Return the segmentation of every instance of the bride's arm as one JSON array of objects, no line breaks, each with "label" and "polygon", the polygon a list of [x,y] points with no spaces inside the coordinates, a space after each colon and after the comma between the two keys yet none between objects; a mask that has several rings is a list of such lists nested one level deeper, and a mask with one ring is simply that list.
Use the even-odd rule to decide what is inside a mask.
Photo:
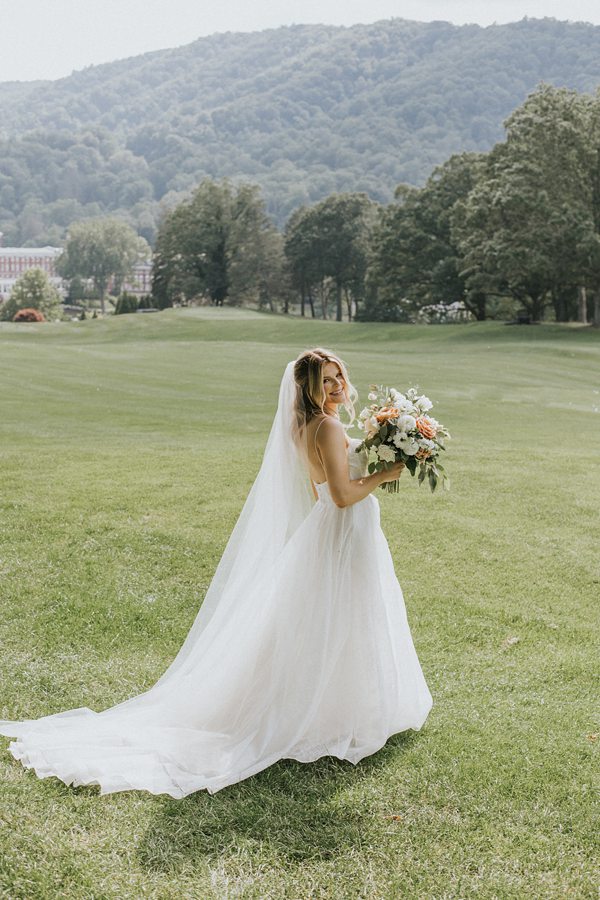
[{"label": "bride's arm", "polygon": [[384,482],[398,479],[405,464],[397,463],[387,471],[379,472],[354,480],[349,479],[347,451],[343,426],[333,418],[327,418],[321,425],[317,434],[317,446],[325,472],[331,496],[336,506],[341,508],[349,506],[363,499],[376,488]]}]

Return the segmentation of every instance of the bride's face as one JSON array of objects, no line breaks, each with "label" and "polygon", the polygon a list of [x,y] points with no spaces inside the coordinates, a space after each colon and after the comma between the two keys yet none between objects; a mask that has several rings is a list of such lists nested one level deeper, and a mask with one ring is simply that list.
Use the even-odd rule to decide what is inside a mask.
[{"label": "bride's face", "polygon": [[335,363],[329,362],[324,365],[322,372],[323,386],[325,397],[324,407],[334,411],[338,405],[344,402],[346,384],[339,366]]}]

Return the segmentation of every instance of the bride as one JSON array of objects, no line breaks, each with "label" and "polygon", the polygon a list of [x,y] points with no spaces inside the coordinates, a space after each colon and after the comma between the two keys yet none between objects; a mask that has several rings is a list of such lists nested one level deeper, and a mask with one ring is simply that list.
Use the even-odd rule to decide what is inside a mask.
[{"label": "bride", "polygon": [[69,785],[99,784],[101,794],[137,788],[181,798],[202,788],[214,793],[286,758],[307,763],[327,754],[354,764],[381,748],[392,734],[422,727],[433,703],[412,642],[400,586],[379,520],[379,505],[372,493],[382,482],[399,478],[403,464],[367,476],[365,452],[356,453],[360,439],[349,438],[337,412],[343,405],[353,421],[355,393],[343,362],[331,351],[318,348],[304,352],[287,366],[281,382],[278,405],[261,466],[191,630],[172,664],[150,690],[99,713],[83,707],[34,720],[0,722],[0,733],[15,738],[9,748],[14,757],[41,777],[56,776]]}]

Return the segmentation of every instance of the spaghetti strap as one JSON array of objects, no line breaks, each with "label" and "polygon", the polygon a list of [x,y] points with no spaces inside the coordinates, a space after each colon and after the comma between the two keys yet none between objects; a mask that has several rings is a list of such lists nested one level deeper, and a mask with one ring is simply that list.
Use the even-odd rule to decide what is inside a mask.
[{"label": "spaghetti strap", "polygon": [[326,416],[323,416],[317,426],[315,430],[314,437],[314,448],[316,452],[320,459],[320,455],[318,451],[316,440],[318,431]]},{"label": "spaghetti strap", "polygon": [[327,416],[323,416],[319,422],[315,430],[314,435],[314,450],[317,457],[322,467],[324,468],[323,463],[321,455],[317,446],[317,434],[320,427],[323,422]]}]

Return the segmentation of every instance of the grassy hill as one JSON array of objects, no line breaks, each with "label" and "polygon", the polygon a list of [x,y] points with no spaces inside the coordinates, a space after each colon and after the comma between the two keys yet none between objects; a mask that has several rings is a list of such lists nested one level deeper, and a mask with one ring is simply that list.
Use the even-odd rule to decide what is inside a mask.
[{"label": "grassy hill", "polygon": [[191,309],[105,320],[39,325],[0,324],[3,365],[0,418],[3,459],[0,469],[2,612],[0,619],[0,717],[32,717],[79,705],[98,710],[151,686],[175,654],[194,617],[260,462],[284,364],[306,346],[323,344],[341,351],[363,400],[372,380],[426,389],[453,435],[447,462],[453,490],[433,495],[404,475],[400,496],[377,495],[420,658],[435,701],[423,731],[393,737],[381,751],[355,767],[328,757],[307,766],[287,760],[212,797],[202,792],[181,801],[135,793],[99,797],[93,788],[68,789],[55,780],[39,781],[3,751],[0,755],[0,894],[10,897],[130,898],[317,897],[592,897],[595,891],[592,762],[598,747],[593,676],[598,650],[598,479],[593,477],[600,449],[600,333],[590,329],[547,326],[512,328],[492,323],[440,327],[302,322],[237,310]]},{"label": "grassy hill", "polygon": [[262,185],[269,211],[280,225],[294,208],[338,190],[363,190],[379,201],[389,201],[398,182],[422,183],[435,165],[462,150],[488,150],[502,135],[502,121],[541,81],[591,92],[600,84],[600,27],[543,19],[483,27],[394,19],[350,27],[299,25],[252,33],[219,33],[171,50],[160,51],[86,69],[52,82],[0,83],[0,157],[0,226],[11,243],[59,241],[71,218],[118,210],[152,241],[163,197],[170,204],[205,176],[243,178]]}]

